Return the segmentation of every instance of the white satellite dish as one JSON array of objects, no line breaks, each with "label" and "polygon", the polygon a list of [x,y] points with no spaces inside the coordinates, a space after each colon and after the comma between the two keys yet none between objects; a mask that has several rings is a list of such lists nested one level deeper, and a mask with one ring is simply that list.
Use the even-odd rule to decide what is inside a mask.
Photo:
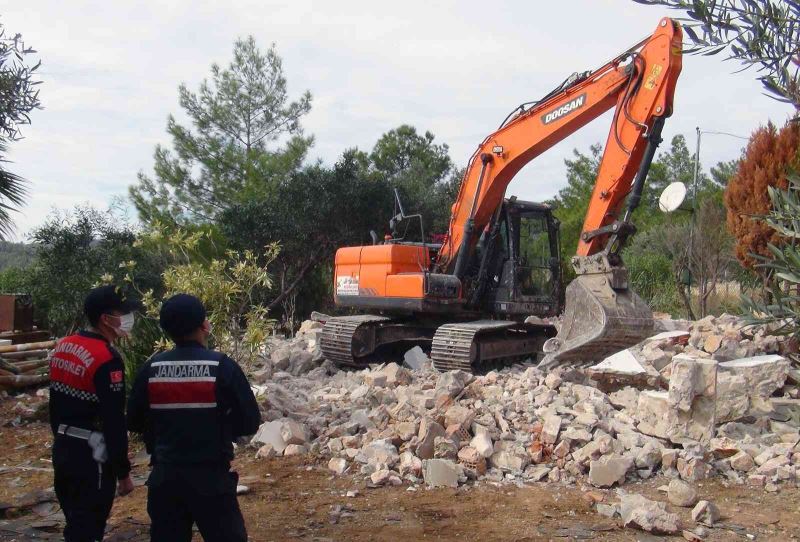
[{"label": "white satellite dish", "polygon": [[687,189],[683,182],[673,182],[665,188],[659,198],[659,207],[662,212],[669,213],[679,209],[686,197]]}]

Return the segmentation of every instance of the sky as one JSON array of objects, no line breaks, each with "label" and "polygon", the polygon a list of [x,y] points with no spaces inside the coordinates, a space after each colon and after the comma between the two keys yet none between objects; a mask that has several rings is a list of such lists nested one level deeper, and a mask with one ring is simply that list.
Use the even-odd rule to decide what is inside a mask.
[{"label": "sky", "polygon": [[[96,2],[32,0],[12,3],[0,10],[0,20],[10,34],[20,33],[42,60],[40,72],[42,110],[32,112],[32,125],[23,127],[24,139],[11,145],[9,169],[30,181],[28,202],[16,217],[16,239],[22,240],[53,211],[87,203],[103,209],[123,197],[140,172],[152,172],[154,146],[170,144],[165,128],[168,114],[180,115],[176,90],[181,82],[194,89],[208,76],[211,63],[228,64],[236,37],[253,35],[262,49],[276,43],[292,98],[309,89],[314,97],[312,110],[303,121],[305,132],[316,137],[311,157],[332,165],[346,148],[370,149],[382,134],[404,123],[435,134],[437,142],[448,143],[454,163],[462,167],[477,146],[516,105],[544,95],[573,72],[594,69],[652,32],[667,10],[623,0],[516,0],[495,2],[406,0],[402,2],[293,0],[289,2],[234,0],[219,2],[181,0]],[[763,95],[755,71],[733,74],[741,66],[719,57],[686,56],[675,96],[674,114],[664,126],[664,141],[683,133],[694,150],[695,128],[746,136],[769,119],[782,125],[792,110]],[[575,148],[586,152],[591,144],[605,141],[612,121],[607,113],[530,163],[515,177],[506,194],[534,201],[550,198],[566,183],[564,162]],[[745,140],[709,133],[702,138],[701,161],[705,167],[740,156]]]}]

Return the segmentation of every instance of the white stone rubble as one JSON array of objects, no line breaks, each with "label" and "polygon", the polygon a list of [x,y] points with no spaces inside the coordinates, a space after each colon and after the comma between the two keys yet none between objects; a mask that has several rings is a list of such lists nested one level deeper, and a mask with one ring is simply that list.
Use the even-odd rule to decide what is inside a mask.
[{"label": "white stone rubble", "polygon": [[[406,483],[454,487],[469,480],[572,484],[584,481],[602,489],[661,474],[671,479],[669,501],[678,506],[692,506],[698,497],[691,484],[714,475],[724,477],[728,482],[762,488],[797,479],[800,474],[800,416],[778,415],[797,406],[800,380],[791,377],[789,362],[780,353],[787,343],[764,328],[751,328],[745,333],[739,320],[728,315],[694,322],[659,324],[664,331],[617,356],[627,364],[640,366],[647,379],[630,378],[612,364],[613,379],[604,380],[602,363],[589,370],[560,368],[544,373],[530,363],[474,376],[463,371],[435,372],[424,352],[416,346],[407,352],[403,364],[374,365],[359,371],[341,371],[324,359],[319,348],[320,322],[304,323],[295,339],[270,339],[261,366],[252,369],[265,422],[251,441],[258,458],[307,453],[322,456],[331,473],[362,476],[372,486]],[[629,508],[626,523],[657,532],[679,532],[667,511],[640,501]],[[707,505],[701,517],[714,519]],[[775,394],[786,396],[776,403]]]}]

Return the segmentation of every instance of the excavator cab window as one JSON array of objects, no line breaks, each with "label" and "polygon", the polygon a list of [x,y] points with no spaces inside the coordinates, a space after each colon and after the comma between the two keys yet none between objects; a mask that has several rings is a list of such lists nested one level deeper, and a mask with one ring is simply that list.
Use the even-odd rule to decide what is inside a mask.
[{"label": "excavator cab window", "polygon": [[553,277],[550,263],[552,255],[550,238],[547,218],[545,214],[538,212],[520,213],[519,232],[519,263],[517,276],[520,293],[524,296],[538,296],[551,294],[553,286]]}]

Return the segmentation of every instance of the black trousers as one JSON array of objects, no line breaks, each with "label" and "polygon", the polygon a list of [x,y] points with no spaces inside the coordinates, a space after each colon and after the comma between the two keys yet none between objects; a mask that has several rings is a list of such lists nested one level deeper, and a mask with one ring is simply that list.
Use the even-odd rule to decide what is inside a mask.
[{"label": "black trousers", "polygon": [[246,528],[236,496],[237,474],[228,471],[228,467],[179,467],[156,465],[148,480],[148,513],[151,519],[151,542],[190,542],[192,537],[192,526],[196,523],[204,542],[247,542]]},{"label": "black trousers", "polygon": [[98,465],[92,458],[90,449],[85,441],[77,441],[73,443],[64,442],[62,438],[57,438],[53,448],[54,487],[58,500],[66,519],[66,526],[63,533],[65,542],[98,542],[103,540],[106,523],[112,507],[116,489],[116,480],[107,464],[103,466],[102,475],[98,470]]}]

